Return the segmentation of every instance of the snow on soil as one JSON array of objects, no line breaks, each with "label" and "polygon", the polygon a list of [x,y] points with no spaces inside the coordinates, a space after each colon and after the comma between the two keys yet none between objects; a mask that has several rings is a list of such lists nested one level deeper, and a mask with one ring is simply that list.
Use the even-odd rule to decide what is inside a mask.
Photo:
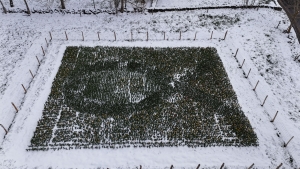
[{"label": "snow on soil", "polygon": [[[48,14],[41,15],[35,14],[29,17],[19,14],[0,14],[0,110],[0,123],[8,128],[13,120],[9,133],[3,138],[5,133],[0,127],[0,168],[102,168],[132,168],[141,165],[145,168],[169,168],[172,163],[175,168],[194,168],[200,163],[202,168],[219,168],[223,162],[227,168],[245,168],[254,163],[256,168],[275,168],[282,162],[284,168],[300,168],[300,110],[299,105],[300,93],[299,62],[294,61],[295,57],[300,55],[300,48],[294,32],[287,34],[282,33],[289,25],[288,19],[284,13],[269,9],[249,10],[229,10],[204,10],[185,12],[148,13],[120,14],[118,16],[106,14],[92,15],[70,15]],[[205,47],[209,46],[216,47],[238,98],[240,104],[258,137],[259,147],[217,147],[195,148],[180,147],[176,148],[136,148],[85,150],[71,150],[26,152],[38,121],[42,115],[43,106],[47,99],[54,78],[58,70],[65,48],[70,45],[77,46],[148,46],[171,47],[184,46]],[[53,39],[47,48],[45,37],[49,43],[49,31],[51,31]],[[279,113],[274,123],[269,122],[277,110]],[[283,144],[293,136],[295,136],[288,146],[284,149]],[[248,79],[244,78],[243,72],[247,73],[251,67],[251,73]],[[24,94],[21,84],[28,88],[27,95]],[[128,41],[132,30],[135,41]],[[260,81],[256,91],[252,91],[258,79]],[[267,94],[268,98],[263,108],[261,104]],[[226,40],[221,40],[227,29],[228,33]],[[245,63],[241,69],[237,68],[245,58]],[[238,47],[237,62],[233,56]],[[15,104],[19,110],[17,114],[11,103]],[[29,69],[34,73],[35,77],[32,81]],[[147,31],[149,31],[149,41],[145,41]],[[182,40],[179,42],[179,31],[182,31]],[[46,51],[47,55],[43,56],[41,45]],[[42,63],[39,69],[36,55]],[[64,31],[67,32],[69,40],[66,42]],[[81,38],[81,30],[85,36],[85,42]],[[114,41],[114,30],[117,35],[117,41]],[[163,32],[166,32],[166,40],[163,40]],[[212,41],[210,38],[212,30],[214,31]],[[99,42],[97,32],[101,33]],[[193,41],[196,31],[197,39]],[[276,28],[280,20],[281,24]]]}]

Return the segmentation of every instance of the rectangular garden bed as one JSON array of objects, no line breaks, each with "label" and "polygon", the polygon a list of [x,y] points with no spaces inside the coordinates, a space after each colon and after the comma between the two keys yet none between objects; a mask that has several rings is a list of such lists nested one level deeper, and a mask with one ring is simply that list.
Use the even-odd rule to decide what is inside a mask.
[{"label": "rectangular garden bed", "polygon": [[61,65],[53,83],[50,94],[44,108],[42,117],[39,122],[28,150],[68,149],[89,148],[97,149],[102,148],[147,147],[173,147],[182,146],[195,147],[218,146],[258,146],[257,137],[250,124],[240,107],[235,93],[230,83],[229,79],[215,48],[188,48],[184,47],[172,48],[109,47],[67,47],[63,57]]}]

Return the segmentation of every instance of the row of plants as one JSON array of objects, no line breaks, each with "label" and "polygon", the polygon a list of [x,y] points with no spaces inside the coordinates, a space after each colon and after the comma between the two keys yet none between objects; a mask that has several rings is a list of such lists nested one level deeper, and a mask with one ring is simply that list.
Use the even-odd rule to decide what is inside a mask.
[{"label": "row of plants", "polygon": [[236,95],[231,85],[225,70],[215,48],[159,48],[117,47],[67,47],[61,65],[52,86],[51,92],[45,105],[42,118],[39,122],[28,150],[68,149],[79,148],[104,148],[143,147],[186,146],[190,147],[223,146],[258,146],[257,137],[238,103]]}]

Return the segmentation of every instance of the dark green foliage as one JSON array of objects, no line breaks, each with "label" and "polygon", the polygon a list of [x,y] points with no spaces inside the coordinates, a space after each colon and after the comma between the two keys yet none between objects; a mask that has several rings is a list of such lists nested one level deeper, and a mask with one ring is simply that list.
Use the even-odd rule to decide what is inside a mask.
[{"label": "dark green foliage", "polygon": [[223,65],[214,48],[152,48],[100,47],[68,47],[65,52],[61,66],[53,83],[52,88],[44,109],[42,118],[39,122],[37,128],[31,141],[30,150],[45,150],[45,147],[70,149],[77,148],[121,148],[130,146],[139,147],[186,146],[190,147],[223,146],[258,146],[257,139],[248,120],[242,112]]}]

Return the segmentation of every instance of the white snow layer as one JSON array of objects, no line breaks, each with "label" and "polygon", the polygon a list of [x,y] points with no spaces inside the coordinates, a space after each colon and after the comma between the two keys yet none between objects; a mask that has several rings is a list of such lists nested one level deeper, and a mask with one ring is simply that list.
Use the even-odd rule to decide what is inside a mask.
[{"label": "white snow layer", "polygon": [[[21,14],[0,14],[0,123],[7,128],[11,125],[9,132],[3,139],[5,132],[0,127],[0,168],[113,168],[134,168],[140,165],[144,168],[168,168],[172,165],[176,168],[195,168],[198,164],[206,168],[219,168],[223,162],[227,168],[248,168],[253,162],[257,168],[276,168],[281,162],[285,168],[300,168],[300,110],[299,106],[300,94],[299,62],[294,61],[295,57],[300,55],[300,48],[294,32],[287,34],[282,32],[290,25],[285,13],[269,9],[249,10],[223,10],[204,10],[181,12],[119,14],[118,16],[106,14],[92,15],[69,15],[49,14],[25,16]],[[81,46],[135,46],[158,47],[176,47],[180,46],[205,47],[211,46],[216,48],[227,72],[240,104],[258,137],[259,147],[211,147],[189,148],[185,147],[171,148],[132,148],[88,150],[71,150],[26,152],[38,121],[41,117],[44,104],[50,92],[52,83],[60,65],[66,46]],[[230,24],[228,20],[222,21],[222,17],[239,18],[236,23]],[[250,67],[252,71],[248,79],[244,77],[243,72],[248,73]],[[279,113],[274,123],[270,122],[277,110]],[[282,146],[293,136],[295,136],[287,147]],[[135,41],[125,41],[130,39],[131,30],[134,36]],[[241,69],[237,68],[245,58],[245,63]],[[29,90],[25,95],[21,83]],[[237,63],[233,56],[238,48]],[[259,79],[256,93],[252,90]],[[260,106],[267,94],[266,105]],[[15,104],[19,110],[17,114],[11,102]],[[41,65],[39,69],[36,56],[40,59]],[[145,41],[147,30],[149,34],[149,41]],[[117,41],[114,41],[113,30],[117,35]],[[53,39],[50,43],[49,31],[51,31]],[[179,40],[179,31],[182,31],[182,40]],[[81,30],[85,36],[85,41],[82,41]],[[29,71],[30,69],[35,76],[33,80]],[[227,30],[226,40],[221,40]],[[163,40],[163,32],[166,32],[166,40]],[[45,49],[46,54],[44,57],[41,46]],[[100,32],[101,39],[99,42],[97,32]],[[65,38],[65,30],[68,35],[68,42]],[[205,14],[213,17],[202,18]],[[213,39],[209,39],[213,30]],[[195,32],[198,36],[194,42]],[[281,24],[276,28],[280,20]],[[48,48],[45,39],[48,41]]]}]

